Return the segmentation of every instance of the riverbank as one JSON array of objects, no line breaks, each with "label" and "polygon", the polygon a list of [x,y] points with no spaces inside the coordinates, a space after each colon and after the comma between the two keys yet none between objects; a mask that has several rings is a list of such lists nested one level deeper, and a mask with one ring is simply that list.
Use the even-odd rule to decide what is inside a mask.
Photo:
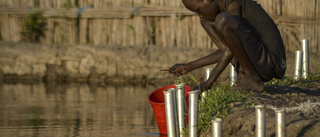
[{"label": "riverbank", "polygon": [[[320,133],[320,74],[314,77],[306,80],[293,81],[292,79],[288,78],[284,81],[272,83],[272,82],[265,84],[267,85],[265,91],[261,93],[255,92],[249,92],[242,94],[246,101],[233,102],[228,105],[229,110],[224,110],[229,112],[229,114],[223,117],[222,128],[223,136],[232,137],[239,137],[241,136],[252,137],[256,136],[255,131],[255,105],[260,105],[262,104],[266,106],[266,136],[271,137],[276,136],[275,125],[275,110],[279,108],[286,108],[286,135],[289,137],[317,137]],[[200,137],[211,137],[212,135],[211,127],[209,127]]]},{"label": "riverbank", "polygon": [[[155,46],[127,47],[100,45],[102,46],[82,45],[67,46],[51,45],[44,45],[24,43],[16,43],[0,42],[0,82],[21,82],[25,83],[36,82],[72,82],[113,84],[114,83],[126,83],[145,84],[150,75],[155,72],[150,81],[151,83],[164,82],[172,85],[177,78],[165,72],[157,72],[156,70],[166,68],[176,63],[184,63],[206,55],[214,50],[190,48],[164,48]],[[320,85],[319,81],[307,81],[306,84],[293,83],[286,85],[273,84],[266,87],[266,91],[262,93],[252,93],[248,98],[246,104],[264,104],[269,106],[267,113],[267,124],[267,136],[274,136],[274,113],[272,108],[278,107],[296,108],[305,108],[289,112],[287,118],[287,136],[311,136],[319,134],[319,121],[320,107],[317,105],[320,100]],[[245,106],[244,102],[230,103],[230,114],[225,117],[223,123],[223,132],[224,136],[254,136],[254,108]],[[310,54],[310,74],[319,74],[320,68],[319,54]],[[294,53],[287,53],[287,67],[286,76],[292,77],[294,68]],[[204,69],[199,69],[191,72],[200,82],[204,76]],[[219,78],[220,83],[226,83],[228,80],[229,69],[227,68]],[[209,131],[202,136],[210,135],[210,129]]]},{"label": "riverbank", "polygon": [[[0,81],[7,82],[14,82],[18,81],[27,82],[34,81],[57,82],[73,82],[96,83],[140,83],[145,84],[150,75],[157,70],[167,68],[177,63],[185,63],[201,57],[211,53],[215,49],[183,48],[169,48],[154,46],[110,46],[102,45],[98,46],[88,45],[51,45],[23,43],[0,42]],[[151,78],[151,82],[166,82],[171,84],[177,78],[165,72],[157,72]],[[320,63],[318,54],[310,54],[310,73],[319,73]],[[287,67],[286,76],[293,76],[294,57],[294,53],[287,53]],[[200,82],[204,76],[204,69],[199,69],[191,72]],[[229,69],[228,67],[219,78],[221,83],[228,81]]]},{"label": "riverbank", "polygon": [[[163,48],[155,46],[141,46],[137,47],[123,46],[109,46],[103,45],[99,46],[85,45],[69,45],[65,46],[55,45],[44,45],[25,43],[18,43],[0,42],[0,81],[8,82],[21,81],[27,82],[30,81],[40,81],[51,82],[55,81],[70,82],[101,83],[145,83],[150,74],[157,70],[167,68],[177,63],[183,63],[193,60],[210,53],[212,50],[197,49],[191,48]],[[158,72],[152,78],[152,82],[159,82],[172,79],[174,77],[165,72]],[[194,74],[198,73],[196,70]]]}]

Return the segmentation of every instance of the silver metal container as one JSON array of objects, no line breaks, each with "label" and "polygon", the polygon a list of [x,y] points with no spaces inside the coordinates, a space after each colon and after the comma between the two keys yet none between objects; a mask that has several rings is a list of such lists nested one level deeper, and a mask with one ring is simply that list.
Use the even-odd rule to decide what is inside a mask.
[{"label": "silver metal container", "polygon": [[205,74],[204,81],[208,80],[208,79],[210,76],[214,68],[205,68]]},{"label": "silver metal container", "polygon": [[175,115],[174,107],[173,92],[176,90],[173,88],[169,88],[171,89],[168,89],[164,91],[162,92],[164,92],[165,104],[166,115],[167,127],[167,133],[168,137],[175,137],[177,136]]},{"label": "silver metal container", "polygon": [[307,39],[303,39],[302,42],[302,50],[303,54],[302,65],[302,76],[305,80],[308,76],[309,78],[309,40]]},{"label": "silver metal container", "polygon": [[230,87],[234,85],[237,80],[237,74],[235,70],[235,68],[232,64],[228,65],[230,66],[230,75],[229,79],[230,79],[229,83]]},{"label": "silver metal container", "polygon": [[221,137],[222,135],[222,121],[224,121],[220,118],[216,118],[212,120],[212,137]]},{"label": "silver metal container", "polygon": [[276,117],[276,137],[286,137],[286,122],[285,117],[286,111],[285,113],[285,108],[280,109],[276,110],[275,109]]},{"label": "silver metal container", "polygon": [[186,112],[185,103],[186,105],[185,98],[185,84],[178,84],[180,85],[176,85],[177,104],[177,107],[178,111],[177,109],[178,119],[178,133],[179,133],[181,137],[185,134],[184,131],[184,130],[186,127],[186,118],[185,114]]},{"label": "silver metal container", "polygon": [[[175,128],[177,133],[178,133],[179,128],[178,115],[178,110],[177,97],[177,93],[175,88],[172,93],[173,93],[173,102],[174,112]],[[177,135],[177,137],[179,137],[178,134]]]},{"label": "silver metal container", "polygon": [[266,114],[265,105],[257,105],[255,106],[256,118],[256,137],[265,137],[266,135],[266,119],[265,121]]},{"label": "silver metal container", "polygon": [[294,80],[297,80],[301,78],[302,66],[302,54],[303,54],[302,52],[298,50],[298,51],[295,52],[295,61],[294,76]]},{"label": "silver metal container", "polygon": [[189,96],[189,137],[197,137],[198,135],[198,130],[197,126],[198,122],[198,102],[199,90],[196,90],[188,92]]},{"label": "silver metal container", "polygon": [[[209,78],[214,68],[205,68],[205,72],[204,81],[207,81]],[[211,89],[204,91],[201,93],[201,98],[203,101],[204,97],[205,99],[206,97],[210,92]]]}]

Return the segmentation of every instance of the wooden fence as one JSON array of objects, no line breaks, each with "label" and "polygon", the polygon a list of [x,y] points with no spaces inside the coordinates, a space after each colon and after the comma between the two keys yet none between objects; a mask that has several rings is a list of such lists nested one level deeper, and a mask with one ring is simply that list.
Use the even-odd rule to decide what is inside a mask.
[{"label": "wooden fence", "polygon": [[[42,10],[47,20],[45,35],[40,42],[47,44],[63,44],[67,45],[74,44],[111,45],[127,46],[154,45],[166,47],[187,47],[212,48],[214,45],[208,37],[199,22],[199,18],[196,14],[185,9],[180,0],[81,0],[0,0],[0,35],[2,40],[17,42],[21,41],[21,31],[22,25],[27,15],[32,11],[38,9]],[[301,39],[306,38],[310,40],[310,48],[311,52],[320,52],[320,22],[319,15],[320,13],[318,0],[257,0],[272,17],[275,21],[282,35],[287,51],[292,52],[300,49],[300,43]]]}]

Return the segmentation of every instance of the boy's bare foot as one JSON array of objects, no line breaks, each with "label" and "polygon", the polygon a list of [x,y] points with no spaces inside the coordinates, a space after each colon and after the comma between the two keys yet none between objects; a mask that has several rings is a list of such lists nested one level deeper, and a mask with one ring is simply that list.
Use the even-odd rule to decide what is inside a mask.
[{"label": "boy's bare foot", "polygon": [[265,85],[264,87],[264,82],[261,80],[254,80],[250,78],[246,77],[247,78],[243,78],[237,81],[237,83],[232,87],[231,88],[232,91],[242,90],[249,91],[253,91],[260,92],[264,91]]}]

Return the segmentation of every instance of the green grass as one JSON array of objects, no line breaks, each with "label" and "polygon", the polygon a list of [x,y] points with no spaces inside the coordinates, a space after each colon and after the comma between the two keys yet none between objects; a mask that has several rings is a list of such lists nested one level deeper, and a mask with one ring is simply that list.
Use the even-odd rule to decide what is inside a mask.
[{"label": "green grass", "polygon": [[[220,85],[216,85],[216,86],[210,90],[210,94],[207,95],[205,99],[203,99],[199,102],[198,125],[198,133],[201,134],[207,131],[211,124],[211,120],[215,118],[223,118],[230,114],[230,103],[238,102],[242,102],[244,103],[242,107],[245,108],[249,107],[254,108],[255,104],[253,103],[249,103],[246,97],[252,95],[252,92],[241,91],[233,92],[235,91],[230,91],[230,89],[229,85]],[[265,83],[265,85],[274,85],[287,86],[291,85],[296,84],[300,86],[309,86],[310,81],[320,81],[320,74],[314,75],[315,74],[310,74],[310,75],[307,79],[303,79],[295,80],[291,77],[285,77],[281,79],[274,79],[270,81]],[[177,80],[177,83],[185,83],[189,81],[192,81],[198,84],[201,84],[190,74],[189,73],[189,78],[179,77],[179,80]],[[186,135],[188,132],[186,129],[185,131]]]},{"label": "green grass", "polygon": [[266,87],[268,85],[279,85],[283,86],[287,85],[291,85],[296,81],[291,77],[285,77],[287,76],[283,77],[282,79],[275,79],[275,78],[270,81],[265,83]]},{"label": "green grass", "polygon": [[[230,112],[230,108],[229,104],[235,102],[245,102],[245,96],[249,96],[247,95],[249,94],[244,91],[236,91],[238,92],[230,91],[229,85],[225,85],[217,84],[216,86],[212,88],[207,96],[199,102],[198,123],[198,130],[199,134],[204,133],[208,128],[211,124],[211,120],[215,118],[223,118],[229,114]],[[176,84],[177,84],[193,82],[198,85],[202,84],[190,73],[188,73],[188,77],[182,76],[181,75],[175,83]],[[186,136],[188,134],[188,130],[187,129],[184,131]]]},{"label": "green grass", "polygon": [[229,86],[225,85],[227,86],[217,86],[216,88],[212,88],[210,93],[208,94],[206,98],[201,100],[199,104],[198,131],[200,134],[206,131],[207,129],[211,124],[211,120],[214,118],[223,118],[229,114],[230,112],[230,108],[229,104],[233,102],[244,102],[245,100],[244,95],[245,97],[246,93],[242,91],[238,91],[236,92],[230,91],[230,90]]},{"label": "green grass", "polygon": [[320,81],[320,74],[310,74],[306,79],[300,78],[302,79],[295,80],[291,77],[289,77],[285,76],[284,78],[280,79],[274,79],[270,81],[265,83],[266,87],[268,85],[276,85],[287,86],[295,84],[302,87],[311,87],[314,85],[310,84],[310,81]]},{"label": "green grass", "polygon": [[[230,112],[230,103],[237,102],[243,102],[243,108],[250,107],[254,108],[254,104],[250,104],[246,103],[247,99],[246,97],[251,95],[251,92],[241,91],[233,92],[235,91],[230,91],[230,87],[227,85],[219,85],[211,89],[211,93],[207,95],[207,97],[199,102],[198,125],[198,130],[199,134],[201,134],[205,132],[209,128],[211,124],[211,120],[215,118],[223,118],[227,116]],[[294,79],[290,77],[285,77],[282,79],[274,79],[269,82],[265,83],[265,85],[283,85],[281,86],[296,84],[300,86],[310,87],[310,81],[320,81],[320,75],[315,75],[311,74],[307,79],[292,80]]]},{"label": "green grass", "polygon": [[43,11],[39,10],[34,10],[36,11],[31,11],[26,18],[22,26],[21,37],[22,35],[22,40],[28,42],[39,42],[41,37],[43,37],[45,36],[44,32],[46,29],[46,19],[43,15]]}]

